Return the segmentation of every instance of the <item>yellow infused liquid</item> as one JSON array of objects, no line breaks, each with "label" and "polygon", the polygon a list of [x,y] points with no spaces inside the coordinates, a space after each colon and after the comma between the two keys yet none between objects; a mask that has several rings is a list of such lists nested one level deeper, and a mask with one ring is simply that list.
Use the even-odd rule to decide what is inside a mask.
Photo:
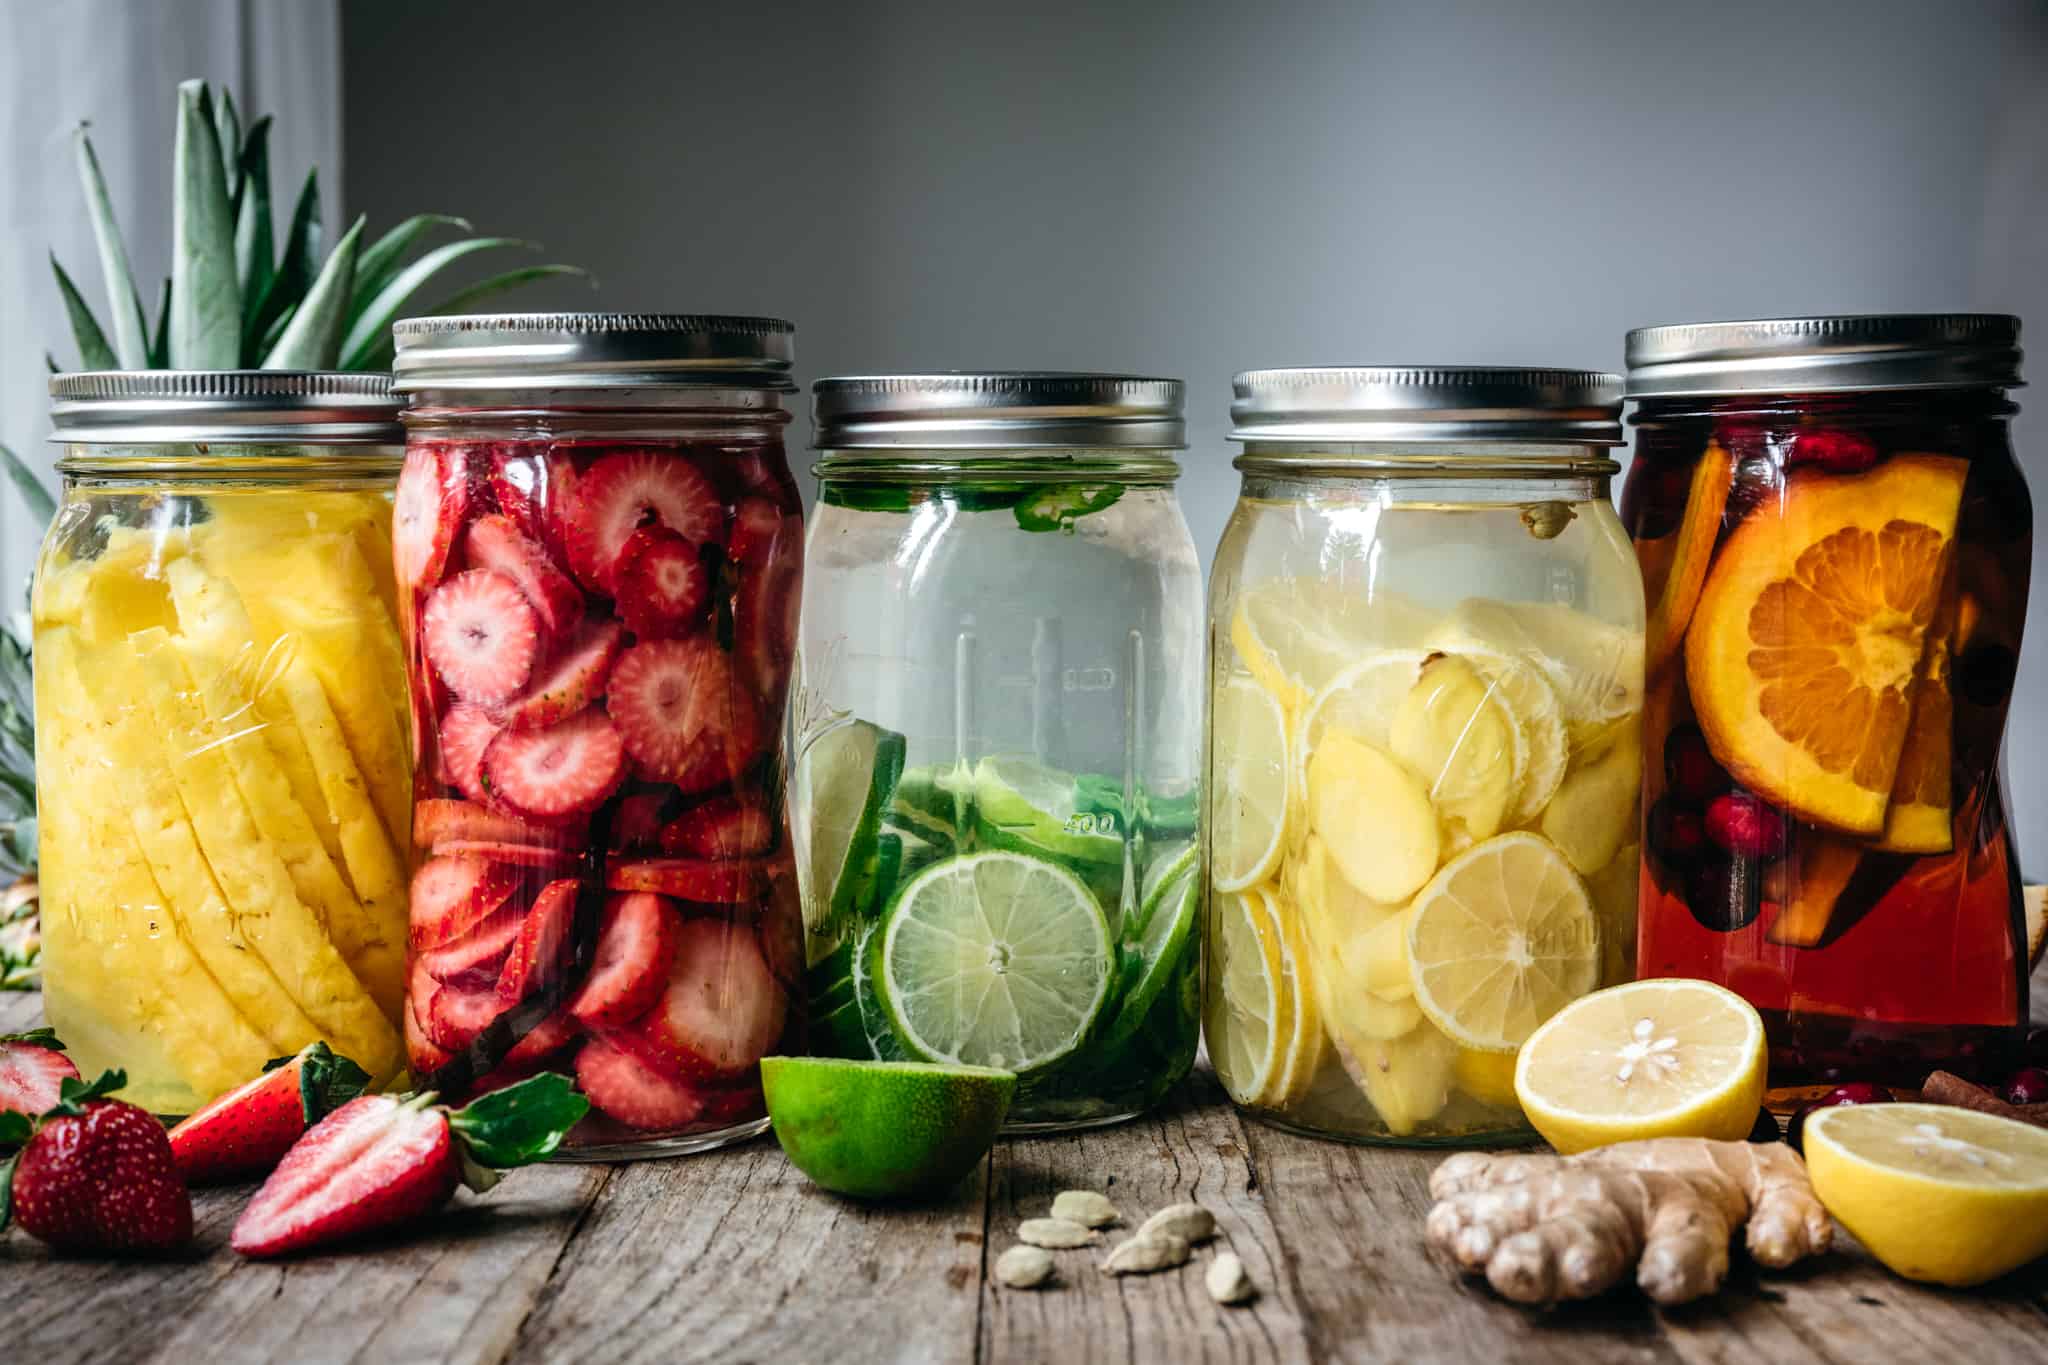
[{"label": "yellow infused liquid", "polygon": [[[1569,1000],[1629,975],[1633,959],[1643,664],[1640,589],[1606,504],[1583,507],[1562,534],[1531,545],[1510,507],[1445,518],[1441,509],[1377,509],[1376,580],[1354,585],[1329,578],[1327,548],[1293,503],[1243,503],[1218,558],[1238,569],[1215,603],[1211,855],[1212,906],[1212,997],[1205,1012],[1211,1058],[1259,1059],[1251,1085],[1225,1083],[1238,1101],[1287,1125],[1343,1136],[1417,1141],[1519,1130],[1512,1069],[1520,1042]],[[1390,548],[1400,536],[1441,538],[1466,554],[1465,570]],[[1572,603],[1511,601],[1490,593],[1524,583],[1570,587]],[[1499,563],[1502,542],[1530,561],[1511,575]],[[1287,1056],[1314,1069],[1280,1085]],[[1303,1025],[1321,1031],[1317,1048],[1293,1036]],[[1261,969],[1279,974],[1270,987],[1253,981]],[[1244,720],[1277,712],[1279,725]]]},{"label": "yellow infused liquid", "polygon": [[97,523],[64,521],[45,552],[34,603],[47,1014],[84,1072],[119,1066],[130,1075],[126,1097],[163,1114],[185,1113],[257,1073],[265,1060],[322,1038],[385,1081],[404,1065],[397,1023],[403,976],[410,775],[401,648],[388,564],[389,502],[382,494],[296,490],[215,493],[204,500],[125,491]]}]

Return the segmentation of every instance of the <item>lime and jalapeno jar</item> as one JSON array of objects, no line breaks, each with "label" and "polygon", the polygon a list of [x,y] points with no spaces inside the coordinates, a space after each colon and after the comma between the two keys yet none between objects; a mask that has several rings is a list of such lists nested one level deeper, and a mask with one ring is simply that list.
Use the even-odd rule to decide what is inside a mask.
[{"label": "lime and jalapeno jar", "polygon": [[1237,377],[1233,413],[1243,490],[1215,558],[1211,584],[1205,1029],[1208,1052],[1231,1099],[1255,1116],[1294,1130],[1357,1141],[1462,1142],[1527,1137],[1512,1083],[1518,1046],[1549,1016],[1582,993],[1631,977],[1636,895],[1644,604],[1639,574],[1607,492],[1621,435],[1617,376],[1562,370],[1375,367],[1253,371]]},{"label": "lime and jalapeno jar", "polygon": [[1009,1125],[1023,1132],[1110,1123],[1143,1112],[1188,1072],[1198,1043],[1197,829],[1203,635],[1198,560],[1174,490],[1185,430],[1179,381],[1092,374],[987,372],[826,379],[813,391],[820,492],[811,530],[793,723],[792,813],[805,922],[812,1044],[823,1053],[1005,1067],[1021,1078]]},{"label": "lime and jalapeno jar", "polygon": [[1647,328],[1627,338],[1637,451],[1622,501],[1650,598],[1642,963],[1644,974],[1700,976],[1741,992],[1765,1015],[1774,1098],[1848,1081],[1917,1088],[1934,1068],[1999,1080],[2028,1016],[2021,886],[2000,783],[2001,752],[2026,610],[2032,538],[2031,499],[2009,443],[2010,389],[2019,384],[2018,320],[2002,315],[1816,317]]},{"label": "lime and jalapeno jar", "polygon": [[794,329],[771,318],[633,314],[552,314],[413,319],[396,326],[397,388],[411,396],[393,539],[419,766],[410,809],[415,846],[404,1026],[413,1069],[424,1085],[459,1094],[493,1087],[544,1068],[573,1074],[594,1110],[569,1141],[582,1157],[674,1154],[727,1144],[766,1127],[757,1060],[800,1035],[801,928],[782,804],[781,744],[802,573],[802,509],[782,448]]},{"label": "lime and jalapeno jar", "polygon": [[46,1015],[84,1073],[125,1069],[125,1097],[163,1115],[184,1114],[258,1075],[266,1061],[323,1040],[385,1083],[400,1074],[411,782],[398,611],[391,566],[392,492],[404,442],[389,376],[329,373],[152,371],[66,374],[50,380],[64,494],[38,562],[32,606]]}]

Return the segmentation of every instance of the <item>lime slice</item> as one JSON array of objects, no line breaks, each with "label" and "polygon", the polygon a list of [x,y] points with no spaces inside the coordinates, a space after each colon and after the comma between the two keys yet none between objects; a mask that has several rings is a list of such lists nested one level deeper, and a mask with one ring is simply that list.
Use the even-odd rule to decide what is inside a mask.
[{"label": "lime slice", "polygon": [[1028,495],[1014,506],[1014,515],[1019,526],[1027,532],[1065,531],[1071,534],[1075,521],[1079,518],[1107,508],[1119,500],[1124,490],[1120,484],[1065,484],[1049,486]]},{"label": "lime slice", "polygon": [[792,782],[790,807],[805,924],[810,934],[831,937],[854,914],[865,871],[873,858],[880,819],[902,772],[905,744],[904,736],[856,719],[835,726],[812,739],[798,757]]},{"label": "lime slice", "polygon": [[1199,817],[1198,791],[1190,784],[1187,790],[1166,794],[1139,787],[1132,802],[1125,801],[1123,780],[1106,774],[1084,773],[1075,778],[1077,808],[1081,813],[1112,817],[1117,821],[1116,828],[1133,829],[1140,828],[1155,838],[1189,836],[1195,832]]},{"label": "lime slice", "polygon": [[1026,756],[993,756],[983,759],[974,770],[974,792],[979,827],[1000,847],[1012,847],[1024,852],[1038,852],[1063,861],[1122,864],[1123,846],[1116,815],[1083,812],[1078,808],[1075,778]]},{"label": "lime slice", "polygon": [[966,791],[972,783],[950,768],[942,769],[932,764],[906,768],[899,778],[885,813],[886,822],[900,833],[913,833],[939,850],[950,852],[958,845]]},{"label": "lime slice", "polygon": [[854,1054],[892,1061],[915,1060],[896,1031],[880,993],[875,977],[876,949],[880,938],[879,925],[871,923],[862,929],[852,946],[853,982],[862,1047]]},{"label": "lime slice", "polygon": [[895,1198],[938,1195],[950,1190],[975,1171],[998,1135],[1015,1092],[1016,1078],[1006,1071],[977,1067],[773,1056],[760,1060],[762,1087],[777,1139],[794,1165],[826,1190],[861,1198]]},{"label": "lime slice", "polygon": [[1212,766],[1218,779],[1211,791],[1210,837],[1213,883],[1218,891],[1232,892],[1251,887],[1272,875],[1281,858],[1288,826],[1290,802],[1285,717],[1279,701],[1257,684],[1242,677],[1229,679],[1215,694],[1212,707]]},{"label": "lime slice", "polygon": [[1180,968],[1192,933],[1200,898],[1199,881],[1191,849],[1174,863],[1181,870],[1156,890],[1137,930],[1136,950],[1142,960],[1135,979],[1124,994],[1121,1005],[1100,1047],[1107,1052],[1123,1044],[1139,1030],[1151,1008]]},{"label": "lime slice", "polygon": [[1142,935],[1154,912],[1170,892],[1178,894],[1175,884],[1182,875],[1196,866],[1200,850],[1193,842],[1177,846],[1170,845],[1151,861],[1141,880],[1137,912],[1127,931],[1127,935]]},{"label": "lime slice", "polygon": [[870,951],[877,991],[895,1031],[915,1055],[931,1061],[997,1066],[1023,1074],[1043,1069],[1079,1048],[1105,1005],[1115,956],[1108,923],[1094,896],[1076,876],[1055,863],[1007,851],[989,851],[949,859],[927,868],[900,890]]}]

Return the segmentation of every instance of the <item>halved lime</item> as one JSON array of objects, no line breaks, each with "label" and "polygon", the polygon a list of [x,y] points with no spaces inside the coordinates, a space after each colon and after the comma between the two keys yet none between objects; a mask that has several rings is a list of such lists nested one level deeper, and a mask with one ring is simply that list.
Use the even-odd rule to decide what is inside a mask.
[{"label": "halved lime", "polygon": [[1007,1071],[979,1067],[774,1056],[761,1059],[762,1089],[778,1141],[794,1165],[826,1190],[864,1199],[943,1194],[965,1179],[985,1157],[1000,1130],[1016,1088],[1016,1078]]},{"label": "halved lime", "polygon": [[1045,1068],[1080,1047],[1105,1005],[1116,955],[1108,923],[1093,893],[1072,873],[1054,862],[1000,849],[961,856],[932,865],[902,887],[869,951],[874,983],[895,1032],[914,1054],[930,1061],[996,1066],[1022,1074]]},{"label": "halved lime", "polygon": [[894,791],[903,766],[905,741],[902,735],[857,719],[848,719],[812,739],[798,756],[791,788],[790,807],[805,924],[810,934],[828,936],[840,932],[846,919],[853,914],[863,871],[872,860],[881,813]]}]

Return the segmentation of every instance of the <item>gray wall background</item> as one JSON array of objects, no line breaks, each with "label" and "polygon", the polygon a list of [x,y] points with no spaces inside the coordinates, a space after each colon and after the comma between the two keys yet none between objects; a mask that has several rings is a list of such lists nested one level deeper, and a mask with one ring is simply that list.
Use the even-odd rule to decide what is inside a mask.
[{"label": "gray wall background", "polygon": [[[786,3],[772,6],[498,3],[487,6],[351,0],[343,6],[346,207],[380,222],[433,207],[545,242],[549,256],[594,268],[599,288],[550,287],[517,305],[775,313],[797,321],[803,375],[913,368],[1042,367],[1123,370],[1185,377],[1193,416],[1183,499],[1206,559],[1236,490],[1224,436],[1231,373],[1265,365],[1442,361],[1620,367],[1622,332],[1641,323],[1808,312],[1997,308],[2029,319],[2036,357],[2048,357],[2048,6],[2016,0],[1943,3],[1532,3],[1176,5]],[[2021,845],[2034,878],[2048,871],[2048,553],[2044,536],[2009,757]],[[2048,508],[2048,420],[2029,414],[2018,431],[2038,504]]]}]

